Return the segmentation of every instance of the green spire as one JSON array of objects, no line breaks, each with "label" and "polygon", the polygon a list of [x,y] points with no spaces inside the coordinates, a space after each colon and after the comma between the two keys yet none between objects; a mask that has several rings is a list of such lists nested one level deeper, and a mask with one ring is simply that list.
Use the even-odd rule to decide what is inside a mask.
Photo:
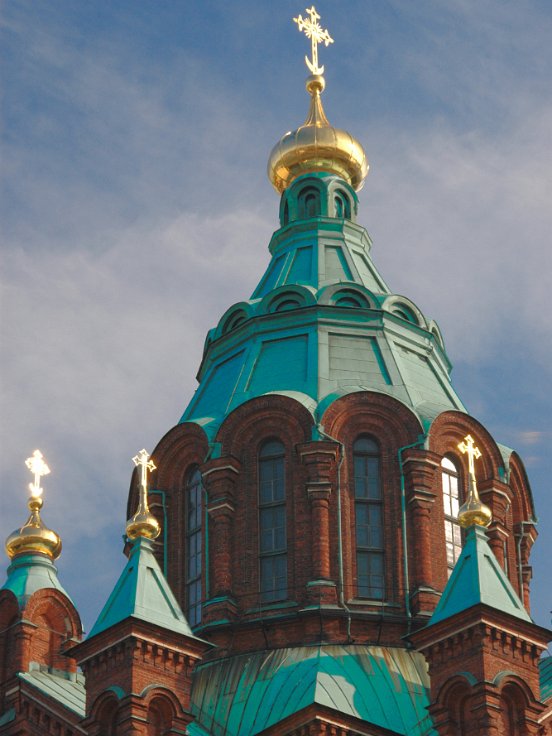
[{"label": "green spire", "polygon": [[475,524],[467,529],[465,544],[437,607],[429,621],[430,626],[481,603],[530,623],[531,619],[518,596],[489,546],[485,530],[482,526]]},{"label": "green spire", "polygon": [[10,590],[17,598],[20,608],[24,607],[31,596],[40,589],[55,589],[61,592],[66,598],[71,599],[60,583],[57,576],[57,569],[50,558],[45,555],[36,553],[20,554],[14,558],[7,571],[8,577],[1,590]]},{"label": "green spire", "polygon": [[187,621],[167,582],[155,558],[152,541],[144,537],[139,537],[134,541],[128,562],[106,604],[100,614],[90,633],[89,638],[130,617],[138,619],[190,637],[195,638]]}]

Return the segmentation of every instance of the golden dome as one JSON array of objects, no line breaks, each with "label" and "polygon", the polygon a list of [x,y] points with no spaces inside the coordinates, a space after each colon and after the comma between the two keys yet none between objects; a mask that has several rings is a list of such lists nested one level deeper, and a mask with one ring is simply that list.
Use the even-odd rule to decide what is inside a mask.
[{"label": "golden dome", "polygon": [[40,553],[48,556],[53,560],[57,559],[61,553],[62,545],[60,536],[55,532],[47,528],[42,521],[39,513],[43,503],[41,497],[30,497],[28,504],[31,513],[27,521],[21,528],[14,531],[7,539],[5,545],[6,551],[10,559],[18,555],[32,553]]},{"label": "golden dome", "polygon": [[490,508],[480,500],[476,485],[475,478],[469,475],[469,487],[467,500],[460,508],[458,512],[458,521],[461,526],[466,528],[475,524],[486,527],[489,526],[492,520],[492,513]]},{"label": "golden dome", "polygon": [[154,539],[158,537],[160,533],[160,526],[156,518],[149,510],[147,494],[147,473],[157,468],[144,448],[133,459],[134,464],[139,467],[141,472],[139,494],[139,503],[137,511],[127,522],[126,529],[126,533],[129,539],[134,540],[140,537],[150,539]]},{"label": "golden dome", "polygon": [[334,174],[344,179],[357,191],[361,189],[368,172],[368,163],[362,145],[348,132],[331,126],[325,115],[321,100],[321,94],[325,86],[325,79],[320,74],[314,74],[307,78],[306,87],[311,97],[310,109],[305,123],[294,131],[286,133],[273,148],[268,161],[268,177],[277,191],[281,193],[300,175],[319,171]]},{"label": "golden dome", "polygon": [[157,520],[149,510],[149,509],[140,502],[138,510],[127,522],[126,529],[126,533],[129,539],[134,540],[140,537],[144,537],[148,539],[154,539],[158,537],[160,533],[160,526]]}]

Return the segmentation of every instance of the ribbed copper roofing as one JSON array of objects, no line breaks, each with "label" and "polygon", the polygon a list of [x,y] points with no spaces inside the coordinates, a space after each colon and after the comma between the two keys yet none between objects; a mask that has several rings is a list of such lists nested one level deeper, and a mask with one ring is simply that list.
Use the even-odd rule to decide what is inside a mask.
[{"label": "ribbed copper roofing", "polygon": [[303,174],[321,171],[338,175],[350,184],[357,191],[361,189],[369,169],[365,152],[362,146],[349,132],[331,126],[325,115],[321,100],[321,93],[325,86],[324,77],[312,74],[307,80],[306,86],[311,98],[310,109],[304,124],[295,130],[285,134],[273,148],[268,161],[268,176],[275,189],[281,193],[289,186],[294,179]]}]

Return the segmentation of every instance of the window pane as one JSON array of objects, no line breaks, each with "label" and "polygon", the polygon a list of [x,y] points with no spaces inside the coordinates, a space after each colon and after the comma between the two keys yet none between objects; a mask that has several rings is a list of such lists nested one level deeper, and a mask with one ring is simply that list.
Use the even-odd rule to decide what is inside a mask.
[{"label": "window pane", "polygon": [[185,504],[186,508],[186,555],[185,559],[186,603],[186,613],[189,623],[193,626],[200,623],[202,590],[201,584],[202,562],[202,518],[203,488],[201,475],[197,469],[191,475],[186,488]]},{"label": "window pane", "polygon": [[383,554],[379,553],[359,551],[357,555],[358,596],[380,600],[384,598],[384,573]]},{"label": "window pane", "polygon": [[274,441],[264,445],[261,451],[259,461],[259,540],[261,601],[267,602],[285,599],[287,595],[287,578],[285,480],[285,466],[284,447],[280,442]]}]

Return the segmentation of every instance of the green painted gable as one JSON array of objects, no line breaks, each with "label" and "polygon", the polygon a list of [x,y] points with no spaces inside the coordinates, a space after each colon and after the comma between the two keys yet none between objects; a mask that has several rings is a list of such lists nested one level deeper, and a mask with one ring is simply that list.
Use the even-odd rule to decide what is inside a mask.
[{"label": "green painted gable", "polygon": [[462,551],[440,600],[430,620],[429,626],[462,612],[475,605],[481,603],[531,623],[530,617],[488,544],[485,529],[478,525],[474,525],[466,531],[466,540]]},{"label": "green painted gable", "polygon": [[195,638],[188,623],[165,578],[153,553],[152,541],[139,537],[133,544],[128,562],[91,631],[88,638],[96,635],[110,627],[131,617]]},{"label": "green painted gable", "polygon": [[67,599],[71,599],[60,583],[57,574],[57,569],[51,560],[44,555],[34,553],[16,556],[11,563],[7,571],[7,579],[2,589],[11,591],[17,598],[20,608],[24,607],[31,595],[42,589],[55,589],[62,593]]},{"label": "green painted gable", "polygon": [[406,736],[428,736],[434,733],[426,707],[429,703],[429,682],[425,660],[421,654],[396,648],[354,645],[343,646],[333,645],[290,648],[257,652],[199,666],[194,672],[192,690],[192,710],[196,723],[189,725],[190,734],[211,734],[215,736],[253,736],[314,703]]}]

